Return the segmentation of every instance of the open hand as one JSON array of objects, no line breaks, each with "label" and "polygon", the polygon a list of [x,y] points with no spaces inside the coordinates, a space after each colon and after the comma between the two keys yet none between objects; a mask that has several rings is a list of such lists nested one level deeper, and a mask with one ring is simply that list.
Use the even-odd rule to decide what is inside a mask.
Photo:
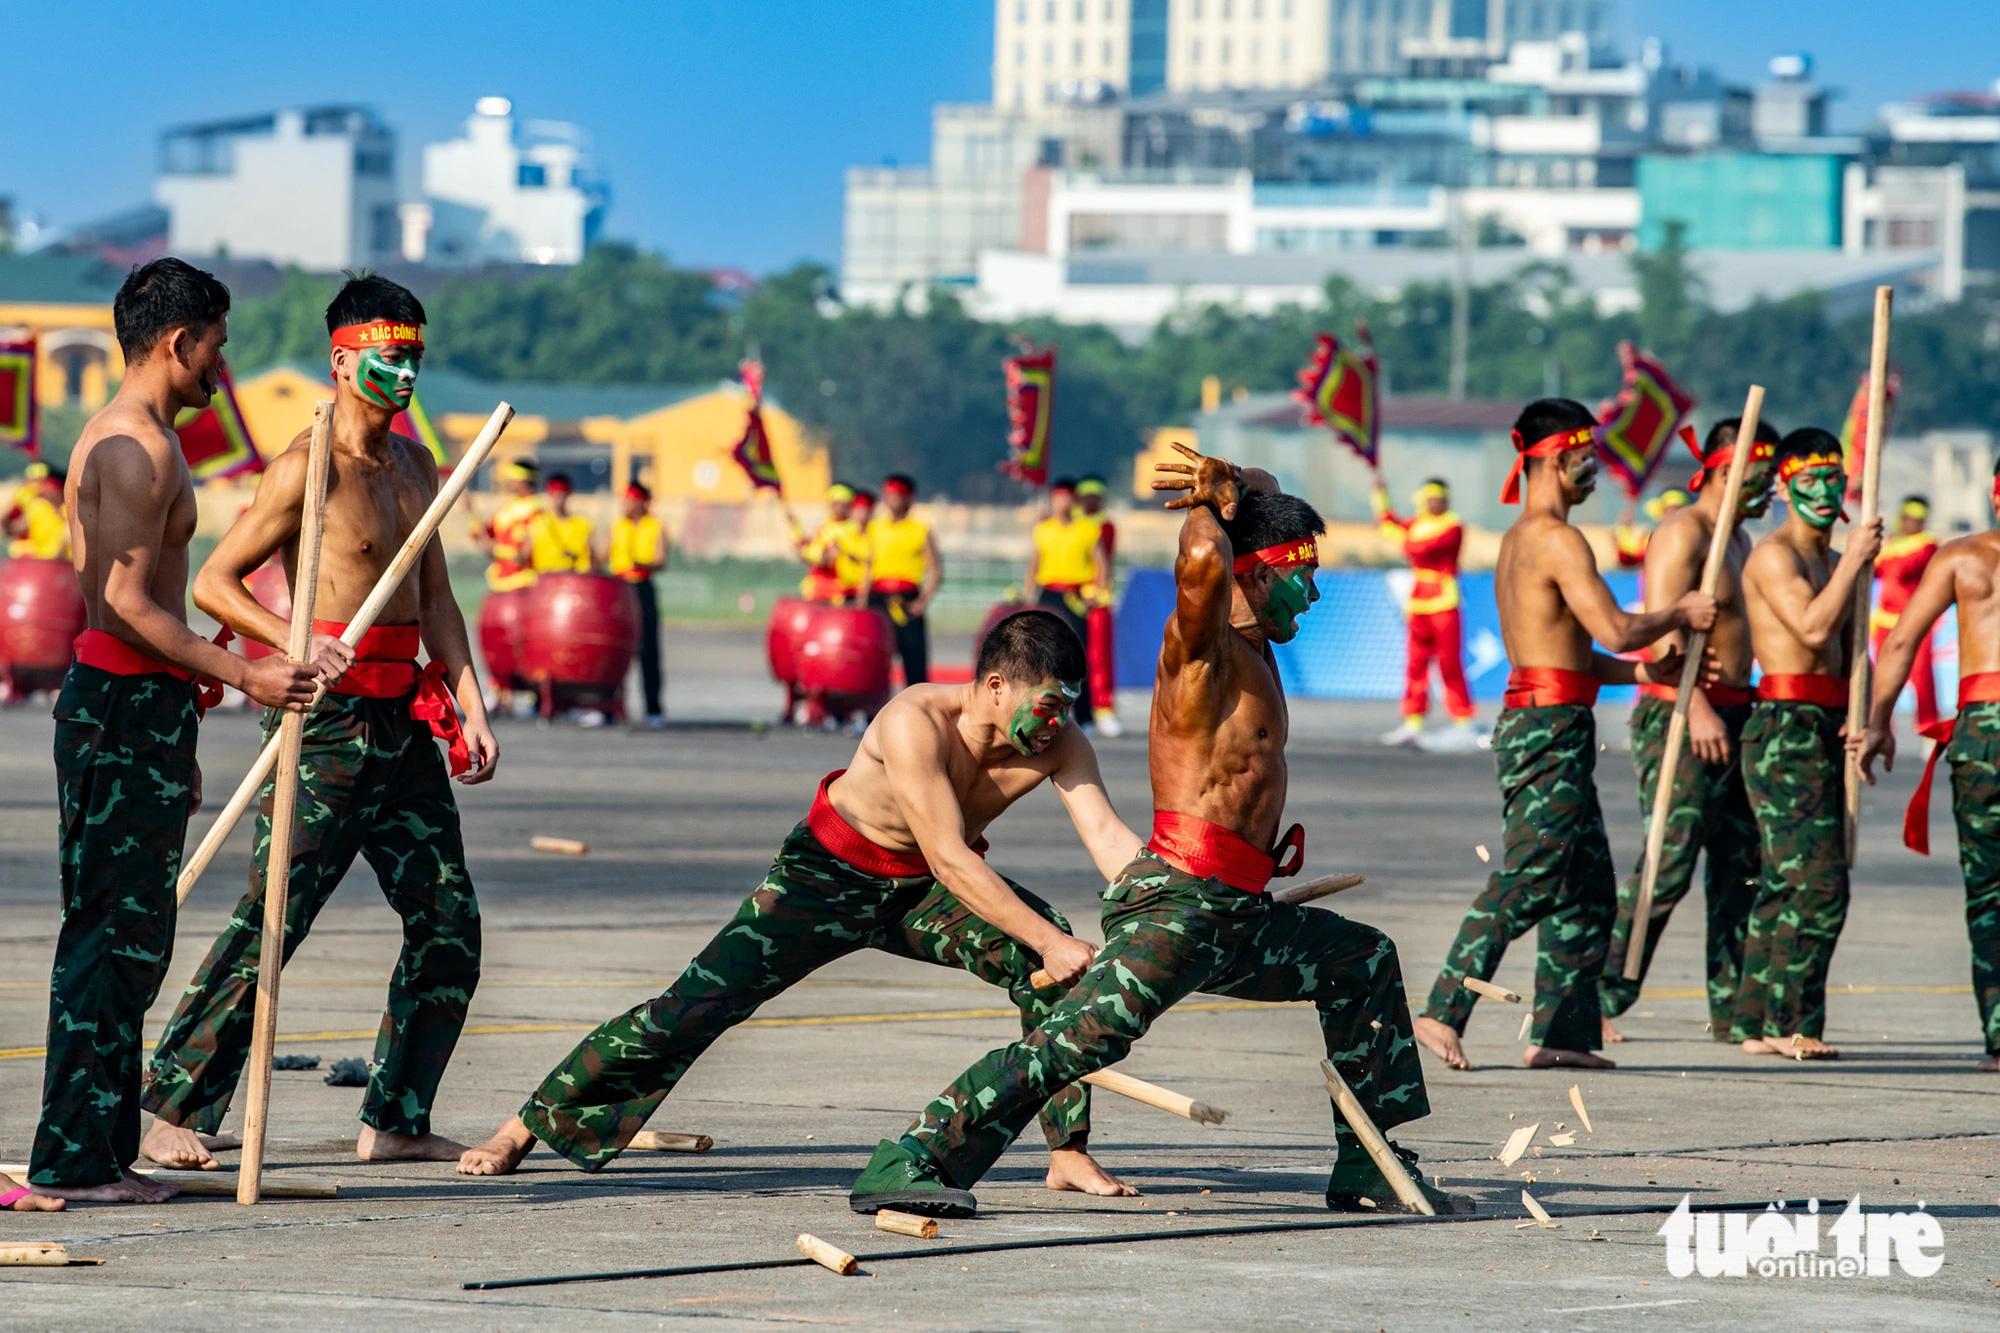
[{"label": "open hand", "polygon": [[1705,763],[1720,766],[1728,765],[1730,756],[1730,741],[1726,725],[1711,708],[1692,708],[1689,715],[1689,742],[1693,753]]},{"label": "open hand", "polygon": [[1885,771],[1893,771],[1896,744],[1893,730],[1869,726],[1858,739],[1847,739],[1845,747],[1853,758],[1862,776],[1869,785],[1875,785],[1876,779],[1872,771],[1872,764],[1876,757],[1882,758]]},{"label": "open hand", "polygon": [[1175,443],[1173,447],[1193,464],[1166,463],[1158,464],[1152,486],[1155,491],[1184,491],[1189,493],[1166,502],[1167,509],[1188,509],[1200,506],[1210,506],[1224,522],[1234,519],[1241,489],[1241,473],[1236,466],[1221,458],[1205,457],[1185,445]]}]

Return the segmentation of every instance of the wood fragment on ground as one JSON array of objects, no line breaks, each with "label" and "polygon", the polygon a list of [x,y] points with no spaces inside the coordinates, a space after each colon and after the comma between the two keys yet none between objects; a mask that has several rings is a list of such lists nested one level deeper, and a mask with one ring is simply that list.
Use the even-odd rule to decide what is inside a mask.
[{"label": "wood fragment on ground", "polygon": [[1594,1129],[1582,1098],[1579,1085],[1573,1085],[1569,1090],[1569,1098],[1578,1115],[1586,1133],[1594,1133]]},{"label": "wood fragment on ground", "polygon": [[1503,1166],[1511,1167],[1526,1151],[1539,1129],[1539,1122],[1513,1130],[1500,1153],[1499,1159]]}]

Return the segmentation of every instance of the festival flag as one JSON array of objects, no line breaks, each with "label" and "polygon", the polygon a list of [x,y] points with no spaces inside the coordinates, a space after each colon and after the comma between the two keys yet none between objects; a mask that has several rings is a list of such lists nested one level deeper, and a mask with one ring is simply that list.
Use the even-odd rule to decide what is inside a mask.
[{"label": "festival flag", "polygon": [[782,491],[781,481],[761,411],[761,395],[764,371],[761,361],[745,360],[739,367],[742,381],[749,395],[748,411],[743,434],[732,451],[732,456],[745,472],[755,489],[767,488]]},{"label": "festival flag", "polygon": [[409,438],[416,439],[428,449],[442,474],[448,473],[452,464],[439,436],[414,390],[409,405],[404,411],[398,413],[392,422],[391,429]]},{"label": "festival flag", "polygon": [[1699,454],[1690,428],[1683,423],[1696,400],[1678,388],[1657,361],[1628,342],[1621,342],[1617,350],[1624,369],[1623,388],[1602,415],[1596,431],[1599,452],[1629,498],[1638,497],[1677,433]]},{"label": "festival flag", "polygon": [[191,474],[196,481],[206,481],[263,471],[264,466],[235,400],[233,380],[226,362],[218,364],[218,388],[206,408],[182,410],[174,425]]},{"label": "festival flag", "polygon": [[[1840,434],[1843,462],[1849,486],[1848,500],[1858,500],[1861,493],[1866,452],[1870,390],[1870,375],[1864,370]],[[1890,369],[1885,388],[1885,417],[1892,417],[1893,404],[1900,388],[1900,373]],[[1889,420],[1885,419],[1883,426],[1884,440],[1888,437]]]},{"label": "festival flag", "polygon": [[31,457],[39,457],[38,414],[35,390],[37,347],[35,339],[31,337],[24,342],[0,341],[0,442],[13,446]]},{"label": "festival flag", "polygon": [[999,465],[1000,471],[1035,486],[1047,485],[1050,467],[1052,409],[1057,350],[1054,344],[1039,352],[1027,344],[1021,354],[1004,359],[1010,432],[1008,438],[1010,457]]},{"label": "festival flag", "polygon": [[1364,321],[1356,320],[1357,348],[1343,348],[1334,334],[1318,333],[1312,361],[1297,374],[1300,386],[1292,393],[1303,405],[1307,423],[1327,426],[1337,442],[1352,450],[1372,468],[1379,464],[1379,359]]}]

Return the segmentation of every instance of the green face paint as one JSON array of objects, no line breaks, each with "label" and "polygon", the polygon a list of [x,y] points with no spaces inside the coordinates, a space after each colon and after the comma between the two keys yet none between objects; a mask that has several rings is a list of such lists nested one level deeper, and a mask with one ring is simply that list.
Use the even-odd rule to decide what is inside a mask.
[{"label": "green face paint", "polygon": [[1768,460],[1747,463],[1739,499],[1738,511],[1740,517],[1759,518],[1769,509],[1773,496],[1773,480],[1775,476],[1775,463]]},{"label": "green face paint", "polygon": [[1289,642],[1298,632],[1297,621],[1319,597],[1309,569],[1296,567],[1274,577],[1264,609],[1258,616],[1268,641],[1280,643]]},{"label": "green face paint", "polygon": [[361,352],[355,374],[356,383],[365,398],[379,406],[399,411],[407,409],[411,400],[422,354],[420,349],[412,347],[394,347],[394,351],[400,354],[397,360],[384,359],[381,349],[370,348]]},{"label": "green face paint", "polygon": [[1839,518],[1844,502],[1846,478],[1843,470],[1831,467],[1819,467],[1800,472],[1789,483],[1788,496],[1794,511],[1813,528],[1823,530],[1831,527]]},{"label": "green face paint", "polygon": [[1081,684],[1050,679],[1032,687],[1023,697],[1008,721],[1007,737],[1016,750],[1025,756],[1033,757],[1046,751],[1069,720],[1071,711],[1081,692]]}]

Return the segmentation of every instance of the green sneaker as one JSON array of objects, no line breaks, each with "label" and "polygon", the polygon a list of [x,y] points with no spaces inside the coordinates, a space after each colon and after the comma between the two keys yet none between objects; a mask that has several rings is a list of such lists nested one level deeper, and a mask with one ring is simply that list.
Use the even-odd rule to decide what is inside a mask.
[{"label": "green sneaker", "polygon": [[882,1139],[870,1163],[850,1189],[850,1207],[854,1212],[872,1214],[884,1208],[937,1218],[962,1218],[974,1215],[977,1206],[974,1194],[945,1185],[928,1156],[899,1142]]},{"label": "green sneaker", "polygon": [[[1371,1156],[1352,1135],[1340,1135],[1340,1152],[1332,1171],[1325,1197],[1328,1209],[1339,1212],[1410,1213]],[[1391,1149],[1404,1165],[1408,1176],[1438,1215],[1475,1213],[1478,1205],[1470,1196],[1445,1192],[1427,1183],[1417,1165],[1419,1154],[1390,1142]]]}]

